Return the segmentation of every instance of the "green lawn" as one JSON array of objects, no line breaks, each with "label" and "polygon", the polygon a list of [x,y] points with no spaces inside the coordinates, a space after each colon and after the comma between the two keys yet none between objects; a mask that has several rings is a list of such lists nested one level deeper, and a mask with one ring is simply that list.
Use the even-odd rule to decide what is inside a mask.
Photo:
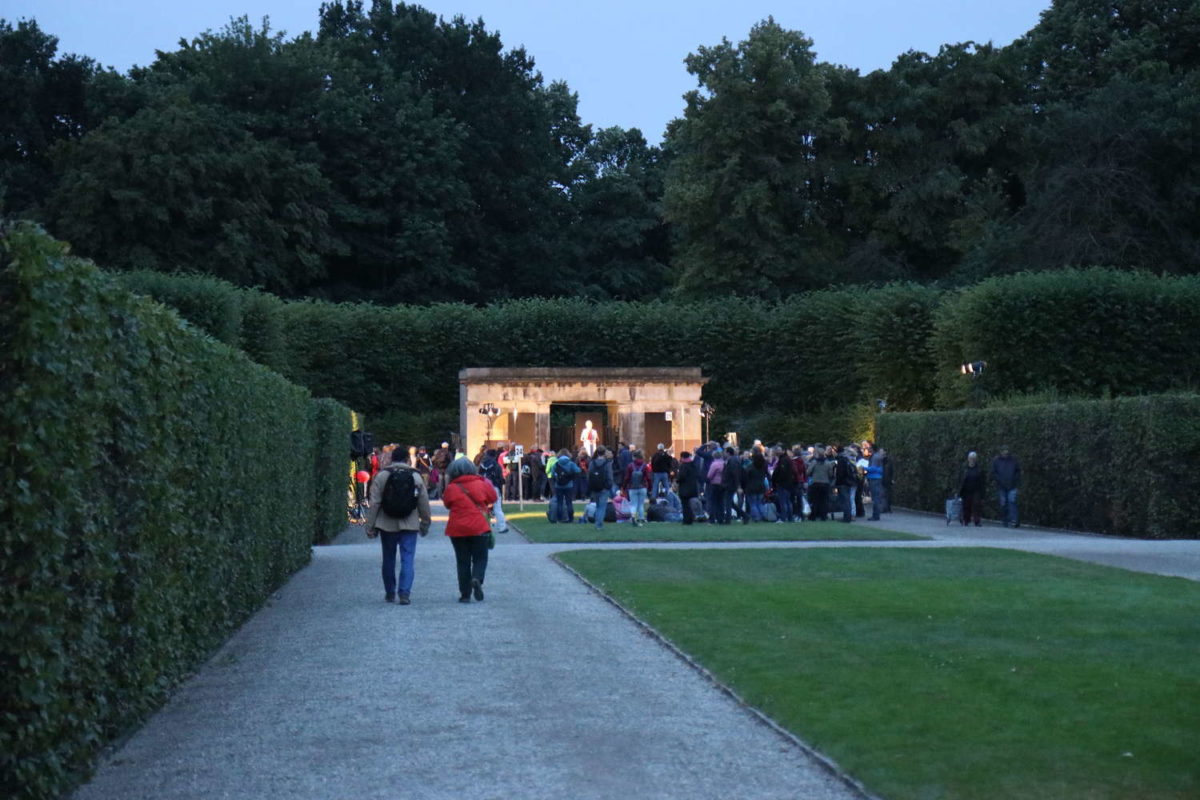
[{"label": "green lawn", "polygon": [[[523,513],[516,504],[504,504],[505,516],[532,541],[541,543],[666,542],[761,541],[807,541],[824,540],[847,541],[918,540],[929,538],[903,533],[876,529],[863,525],[834,522],[774,524],[764,523],[745,525],[739,523],[723,526],[704,524],[684,526],[680,523],[648,523],[639,529],[628,523],[606,523],[602,531],[597,531],[592,524],[552,524],[546,519],[546,505],[535,506],[527,505]],[[583,509],[583,503],[576,503],[577,512]]]},{"label": "green lawn", "polygon": [[1200,585],[1186,580],[1144,575],[1056,558],[992,549],[880,550],[775,550],[765,551],[576,551],[559,556],[699,661],[753,704],[829,756],[873,791],[887,798],[1055,798],[1200,798]]}]

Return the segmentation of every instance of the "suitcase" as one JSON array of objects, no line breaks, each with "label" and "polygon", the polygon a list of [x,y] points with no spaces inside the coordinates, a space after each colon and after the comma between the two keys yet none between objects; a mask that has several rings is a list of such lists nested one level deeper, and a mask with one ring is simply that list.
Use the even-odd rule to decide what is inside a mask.
[{"label": "suitcase", "polygon": [[961,520],[962,512],[962,501],[961,497],[953,497],[946,500],[945,508],[946,520],[947,526],[952,522]]}]

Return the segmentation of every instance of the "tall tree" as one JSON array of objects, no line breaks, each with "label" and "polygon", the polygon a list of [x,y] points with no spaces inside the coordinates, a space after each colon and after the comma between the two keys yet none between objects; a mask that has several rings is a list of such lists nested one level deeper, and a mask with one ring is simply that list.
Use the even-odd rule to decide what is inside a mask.
[{"label": "tall tree", "polygon": [[714,47],[702,47],[685,61],[701,88],[687,94],[685,116],[669,130],[670,147],[676,154],[667,177],[665,214],[677,233],[675,256],[679,291],[686,295],[748,294],[775,297],[826,284],[836,254],[833,239],[822,218],[822,199],[827,187],[819,155],[827,142],[844,136],[844,121],[827,118],[830,101],[825,72],[815,63],[811,40],[768,19],[753,28],[747,40],[735,45],[726,40]]}]

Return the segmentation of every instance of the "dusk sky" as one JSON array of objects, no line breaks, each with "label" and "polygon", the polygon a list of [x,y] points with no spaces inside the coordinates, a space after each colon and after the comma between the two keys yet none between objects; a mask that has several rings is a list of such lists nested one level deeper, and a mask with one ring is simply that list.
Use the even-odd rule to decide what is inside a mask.
[{"label": "dusk sky", "polygon": [[[754,24],[772,14],[782,26],[802,31],[814,41],[819,60],[843,64],[865,72],[889,66],[896,56],[908,50],[935,52],[941,44],[971,41],[1007,44],[1033,27],[1050,0],[1007,0],[1001,3],[983,3],[978,0],[919,0],[908,3],[867,0],[786,2],[687,0],[615,0],[587,5],[547,0],[431,0],[419,4],[443,16],[482,17],[490,30],[498,30],[506,47],[525,45],[547,82],[562,79],[579,95],[580,117],[596,127],[639,127],[651,142],[658,142],[669,120],[682,114],[682,94],[696,86],[682,60],[699,46],[717,44],[722,37],[742,41]],[[231,17],[247,15],[256,23],[269,16],[272,28],[293,35],[316,28],[318,0],[204,0],[188,3],[158,0],[0,0],[0,17],[11,21],[32,16],[43,30],[60,38],[60,52],[81,53],[120,70],[153,61],[156,49],[174,49],[179,39],[224,26]]]}]

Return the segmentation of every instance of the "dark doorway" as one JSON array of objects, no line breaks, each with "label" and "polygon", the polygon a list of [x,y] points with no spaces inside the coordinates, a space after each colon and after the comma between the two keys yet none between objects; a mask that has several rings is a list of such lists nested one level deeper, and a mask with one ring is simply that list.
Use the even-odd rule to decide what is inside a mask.
[{"label": "dark doorway", "polygon": [[550,408],[550,447],[556,452],[565,448],[574,455],[582,447],[579,438],[585,426],[585,421],[590,420],[599,435],[599,444],[615,449],[617,442],[617,429],[610,425],[611,416],[606,405],[594,403],[583,403],[579,404],[552,404]]}]

